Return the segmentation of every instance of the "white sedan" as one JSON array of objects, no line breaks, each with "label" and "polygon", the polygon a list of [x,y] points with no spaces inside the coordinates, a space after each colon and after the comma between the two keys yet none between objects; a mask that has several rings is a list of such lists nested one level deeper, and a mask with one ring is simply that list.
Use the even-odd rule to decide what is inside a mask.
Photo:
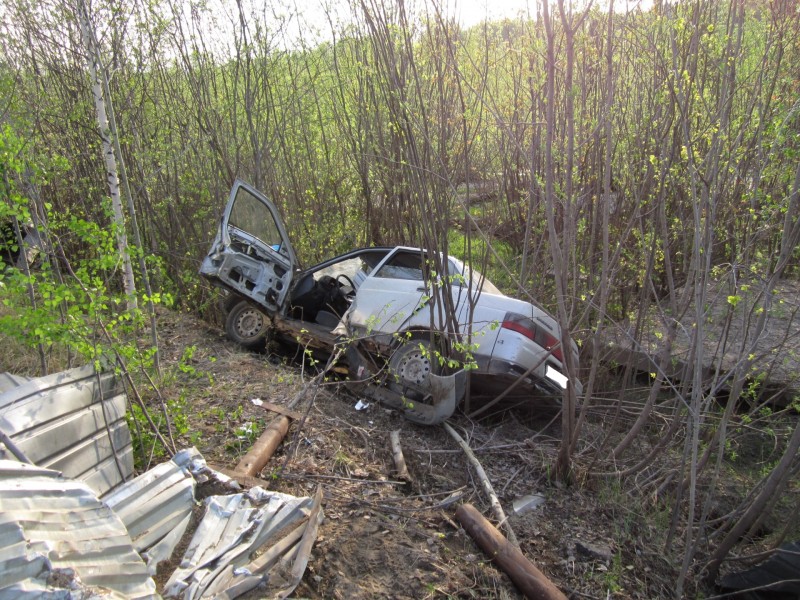
[{"label": "white sedan", "polygon": [[[297,267],[297,259],[275,206],[256,189],[238,180],[234,185],[212,246],[199,272],[229,292],[225,330],[232,339],[251,349],[262,345],[271,331],[311,349],[330,353],[341,346],[353,388],[403,411],[409,419],[430,425],[450,417],[464,394],[465,371],[470,371],[473,388],[498,392],[513,384],[559,396],[568,384],[559,326],[553,317],[536,305],[503,295],[494,285],[454,257],[444,258],[414,247],[386,247],[357,249],[300,272]],[[577,365],[577,347],[570,341],[569,351],[574,353]],[[580,382],[574,381],[577,392],[581,390]]]}]

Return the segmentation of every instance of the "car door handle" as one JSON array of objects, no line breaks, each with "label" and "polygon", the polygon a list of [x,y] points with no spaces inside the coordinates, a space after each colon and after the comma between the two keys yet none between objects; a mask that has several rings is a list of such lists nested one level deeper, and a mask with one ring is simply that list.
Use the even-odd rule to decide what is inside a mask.
[{"label": "car door handle", "polygon": [[416,291],[421,292],[427,292],[429,291],[428,288],[424,287],[418,287],[416,290]]}]

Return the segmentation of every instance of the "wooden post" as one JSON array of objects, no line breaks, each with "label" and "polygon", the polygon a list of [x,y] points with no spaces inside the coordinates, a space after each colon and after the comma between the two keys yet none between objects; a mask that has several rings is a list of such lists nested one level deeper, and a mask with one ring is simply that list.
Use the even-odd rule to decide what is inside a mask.
[{"label": "wooden post", "polygon": [[408,471],[400,442],[400,430],[395,430],[390,433],[390,440],[396,471],[396,477],[402,481],[411,482],[411,477]]},{"label": "wooden post", "polygon": [[484,552],[494,561],[501,570],[507,574],[515,585],[529,600],[567,600],[565,595],[535,566],[515,547],[487,520],[471,504],[463,504],[456,511],[456,518]]},{"label": "wooden post", "polygon": [[274,453],[288,432],[290,420],[287,416],[281,415],[273,419],[258,439],[240,461],[234,470],[237,473],[245,476],[254,477],[262,470]]}]

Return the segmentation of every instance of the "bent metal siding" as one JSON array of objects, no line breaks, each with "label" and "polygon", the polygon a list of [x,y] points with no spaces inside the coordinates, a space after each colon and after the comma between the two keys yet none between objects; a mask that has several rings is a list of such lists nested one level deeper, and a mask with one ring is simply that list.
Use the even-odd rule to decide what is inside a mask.
[{"label": "bent metal siding", "polygon": [[[123,522],[108,506],[98,500],[94,493],[85,483],[64,478],[58,472],[10,460],[0,460],[0,598],[81,597],[80,589],[101,589],[113,592],[92,597],[146,600],[158,598],[155,584],[141,558],[136,552]],[[57,586],[53,577],[63,579]],[[70,587],[77,593],[68,596]]]},{"label": "bent metal siding", "polygon": [[[153,578],[159,563],[171,558],[188,527],[195,508],[195,489],[197,482],[211,482],[213,489],[239,489],[237,483],[209,468],[197,450],[190,447],[132,480],[131,436],[124,421],[125,396],[110,374],[96,374],[90,369],[77,369],[32,381],[0,374],[0,385],[12,389],[0,394],[0,425],[6,441],[19,457],[35,464],[6,459],[11,452],[0,443],[0,600],[22,597],[72,597],[125,598],[147,600],[159,598]],[[248,491],[209,497],[205,513],[168,583],[168,593],[188,599],[204,597],[233,597],[266,583],[269,597],[288,596],[301,580],[322,515],[320,488],[314,498],[299,498],[255,487]],[[271,569],[290,569],[288,580],[281,575],[270,579]]]},{"label": "bent metal siding", "polygon": [[[112,372],[96,373],[92,367],[82,367],[40,378],[23,381],[0,395],[0,430],[5,433],[28,460],[40,467],[60,471],[65,477],[82,480],[100,497],[132,477],[133,461],[131,436],[125,420],[126,398],[123,387]],[[13,457],[0,444],[0,459]],[[7,378],[3,381],[8,385],[12,380]]]}]

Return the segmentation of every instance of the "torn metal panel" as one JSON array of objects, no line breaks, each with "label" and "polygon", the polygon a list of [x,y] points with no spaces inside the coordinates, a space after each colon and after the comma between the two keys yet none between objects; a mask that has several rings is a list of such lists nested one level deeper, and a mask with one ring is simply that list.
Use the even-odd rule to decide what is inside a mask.
[{"label": "torn metal panel", "polygon": [[[18,450],[19,460],[29,459],[34,465],[4,459],[11,453],[0,442],[0,600],[28,597],[158,598],[151,576],[160,562],[169,559],[192,521],[196,484],[211,481],[234,489],[238,484],[210,468],[194,447],[178,453],[172,459],[131,480],[133,465],[130,434],[124,419],[127,398],[111,374],[96,374],[91,368],[84,368],[26,381],[10,376],[1,379],[13,387],[0,395],[0,432],[5,432],[8,447]],[[285,590],[305,568],[305,561],[300,557],[301,538],[313,544],[318,520],[319,506],[310,520],[311,500],[254,488],[248,492],[207,499],[207,512],[166,590],[186,599],[216,596],[232,598],[261,583],[269,570],[278,564],[284,574],[292,563],[291,577],[276,575]]]},{"label": "torn metal panel", "polygon": [[5,372],[0,373],[0,394],[19,386],[31,380],[28,377],[20,376]]},{"label": "torn metal panel", "polygon": [[133,480],[124,484],[105,497],[104,501],[123,521],[137,550],[147,562],[150,572],[154,574],[159,562],[170,558],[190,522],[194,505],[195,475],[199,477],[206,468],[204,459],[194,447],[179,452],[170,461],[160,464]]},{"label": "torn metal panel", "polygon": [[[0,395],[0,428],[31,462],[41,467],[59,470],[66,476],[84,481],[98,494],[103,494],[131,477],[133,470],[133,458],[130,432],[125,421],[126,399],[124,390],[112,373],[96,373],[92,367],[83,367],[24,382]],[[1,448],[0,458],[9,458]]]},{"label": "torn metal panel", "polygon": [[216,581],[220,576],[227,580],[230,573],[249,564],[255,552],[267,544],[274,545],[278,538],[277,534],[293,525],[297,525],[307,517],[313,501],[307,497],[298,498],[276,492],[268,492],[260,488],[253,488],[246,493],[226,496],[214,496],[206,499],[207,510],[183,557],[180,568],[175,571],[165,587],[164,595],[180,597],[189,600],[206,597],[219,592],[220,588]]},{"label": "torn metal panel", "polygon": [[317,487],[307,522],[301,523],[290,533],[274,544],[265,552],[242,568],[236,569],[229,567],[216,579],[214,588],[207,590],[206,595],[212,596],[217,600],[231,600],[262,585],[261,597],[265,599],[283,599],[289,596],[299,584],[307,566],[313,544],[317,537],[319,526],[323,519],[321,487]]},{"label": "torn metal panel", "polygon": [[[109,590],[113,596],[134,599],[158,598],[155,585],[144,563],[135,550],[123,523],[95,494],[85,483],[65,478],[54,471],[12,461],[0,460],[0,582],[0,598],[37,597],[54,594],[54,574],[75,573],[85,588]],[[67,577],[72,585],[76,581]]]}]

